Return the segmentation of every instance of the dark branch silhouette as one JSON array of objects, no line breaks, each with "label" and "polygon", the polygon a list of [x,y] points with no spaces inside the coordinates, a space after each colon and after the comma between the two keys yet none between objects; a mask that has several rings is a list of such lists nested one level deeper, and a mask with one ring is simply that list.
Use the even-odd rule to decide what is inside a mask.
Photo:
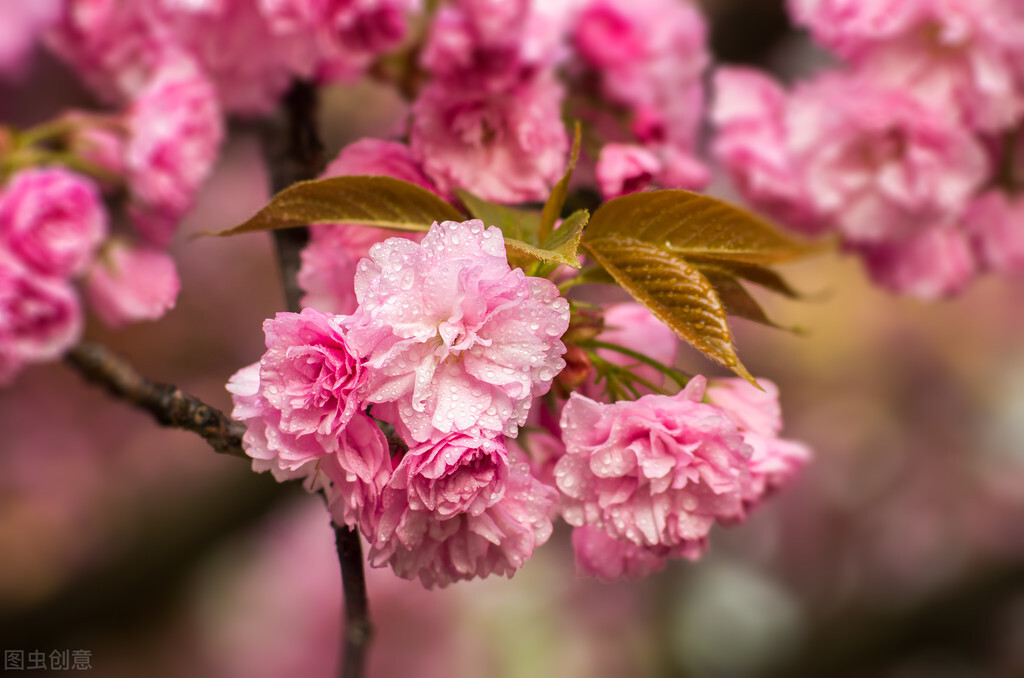
[{"label": "dark branch silhouette", "polygon": [[241,444],[246,425],[232,419],[216,408],[170,384],[152,381],[139,373],[130,363],[100,344],[83,341],[69,351],[64,360],[91,382],[103,387],[112,395],[151,413],[160,425],[198,433],[216,452],[246,458]]}]

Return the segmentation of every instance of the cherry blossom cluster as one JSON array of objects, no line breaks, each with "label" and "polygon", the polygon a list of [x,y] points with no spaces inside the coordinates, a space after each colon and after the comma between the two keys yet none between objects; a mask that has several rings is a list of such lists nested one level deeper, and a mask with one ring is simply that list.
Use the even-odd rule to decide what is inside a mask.
[{"label": "cherry blossom cluster", "polygon": [[[370,545],[369,561],[430,587],[497,573],[511,576],[549,536],[558,514],[575,527],[574,543],[580,573],[599,577],[641,576],[664,566],[669,557],[699,557],[713,524],[737,522],[771,490],[791,476],[809,457],[803,445],[778,438],[781,427],[776,388],[766,381],[762,390],[739,380],[722,380],[710,386],[697,376],[676,396],[653,393],[611,403],[592,364],[610,364],[653,385],[662,375],[649,365],[640,367],[604,348],[591,357],[575,345],[576,364],[569,363],[565,339],[596,335],[650,353],[656,362],[673,363],[678,342],[672,332],[636,303],[610,307],[570,331],[570,306],[552,282],[509,267],[501,231],[476,221],[436,223],[421,241],[396,236],[371,245],[355,267],[354,280],[330,303],[331,288],[321,292],[329,307],[355,303],[347,315],[307,307],[300,313],[282,313],[264,323],[267,351],[259,362],[237,372],[227,385],[235,400],[233,416],[247,423],[244,445],[257,471],[270,471],[280,480],[300,479],[308,490],[324,492],[335,522],[360,529]],[[361,227],[337,225],[336,231],[358,231]],[[378,425],[394,433],[390,442]]]},{"label": "cherry blossom cluster", "polygon": [[[427,586],[496,573],[511,575],[552,532],[549,510],[557,493],[533,478],[523,457],[510,453],[504,441],[524,423],[533,399],[547,392],[564,365],[562,336],[569,323],[569,306],[552,282],[509,268],[501,232],[478,221],[437,223],[420,243],[397,237],[373,245],[355,275],[356,310],[350,315],[333,315],[307,307],[301,314],[283,313],[265,323],[268,351],[259,362],[238,372],[228,384],[237,404],[232,415],[248,423],[245,444],[257,470],[271,470],[279,479],[302,478],[308,489],[324,489],[335,521],[361,530],[371,544],[371,563],[391,566],[404,578],[420,578]],[[390,426],[408,450],[395,458],[377,420]]]},{"label": "cherry blossom cluster", "polygon": [[789,0],[790,14],[818,43],[836,56],[840,64],[786,89],[761,72],[744,68],[720,68],[715,75],[715,153],[747,200],[782,223],[807,234],[838,233],[847,248],[862,257],[874,281],[893,291],[928,299],[957,293],[981,270],[1011,273],[1024,271],[1024,205],[1019,196],[1021,128],[1024,123],[1024,6],[1014,0],[953,1],[949,0]]},{"label": "cherry blossom cluster", "polygon": [[375,171],[418,183],[449,198],[455,189],[464,189],[484,199],[507,203],[542,200],[565,170],[569,142],[561,116],[564,110],[584,122],[585,147],[598,147],[592,158],[597,184],[606,198],[649,187],[698,188],[708,181],[708,171],[696,157],[697,135],[703,109],[703,74],[708,62],[703,18],[691,5],[673,0],[647,0],[638,4],[615,0],[576,0],[569,2],[458,0],[443,4],[431,18],[421,44],[414,49],[414,67],[403,76],[414,85],[405,149],[397,144],[384,150],[357,148],[328,168],[325,176],[366,171],[377,156],[389,155],[390,172],[381,164]]},{"label": "cherry blossom cluster", "polygon": [[9,382],[24,364],[57,359],[79,339],[82,323],[81,303],[73,283],[80,280],[87,300],[99,318],[112,327],[161,318],[175,303],[180,286],[174,262],[166,250],[212,166],[223,133],[220,115],[210,84],[183,61],[167,65],[118,113],[68,112],[54,120],[26,130],[0,128],[0,252],[5,270],[0,285],[3,312],[0,316],[0,360],[4,382]]},{"label": "cherry blossom cluster", "polygon": [[107,0],[64,0],[63,12],[47,37],[52,48],[69,62],[97,92],[110,102],[120,103],[134,99],[170,64],[186,62],[207,80],[222,111],[241,114],[265,114],[273,111],[282,95],[296,78],[324,83],[347,79],[363,73],[377,55],[398,45],[406,34],[408,14],[419,7],[417,0],[203,0],[180,2],[164,0],[135,0],[131,2],[111,2]]}]

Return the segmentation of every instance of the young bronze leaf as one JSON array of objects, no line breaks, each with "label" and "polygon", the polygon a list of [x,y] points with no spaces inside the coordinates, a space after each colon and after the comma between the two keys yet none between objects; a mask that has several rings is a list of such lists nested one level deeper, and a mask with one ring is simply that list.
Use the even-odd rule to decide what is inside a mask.
[{"label": "young bronze leaf", "polygon": [[553,189],[543,208],[539,229],[538,240],[543,243],[554,231],[554,225],[560,216],[568,193],[569,184],[578,158],[581,141],[581,124],[577,121],[574,128],[574,139],[570,157],[565,174]]},{"label": "young bronze leaf", "polygon": [[461,189],[456,189],[455,193],[472,217],[482,220],[486,226],[495,226],[499,228],[505,237],[531,244],[538,245],[538,232],[542,214],[536,210],[520,209],[492,203]]},{"label": "young bronze leaf", "polygon": [[700,269],[715,290],[725,309],[727,315],[743,318],[754,322],[779,329],[788,329],[772,321],[758,302],[742,284],[733,276],[720,271]]},{"label": "young bronze leaf", "polygon": [[606,269],[616,282],[682,338],[710,358],[725,365],[752,383],[756,382],[739,360],[732,343],[732,336],[726,321],[726,308],[702,273],[676,253],[640,239],[621,236],[593,238],[588,231],[582,245],[589,255]]},{"label": "young bronze leaf", "polygon": [[465,218],[458,210],[433,193],[413,184],[385,176],[343,176],[297,183],[274,196],[269,203],[254,216],[239,226],[218,234],[224,235],[273,230],[298,226],[325,223],[339,223],[367,225],[406,231],[427,231],[433,223],[448,220],[461,221]]},{"label": "young bronze leaf", "polygon": [[663,190],[630,194],[604,203],[594,214],[587,231],[586,240],[622,235],[684,256],[751,264],[771,264],[797,258],[815,251],[812,246],[782,233],[763,220],[739,208],[719,200],[684,190]]},{"label": "young bronze leaf", "polygon": [[805,296],[796,290],[778,273],[773,270],[760,265],[726,261],[718,259],[705,259],[700,257],[690,256],[686,258],[707,275],[711,272],[718,272],[748,281],[766,289],[780,294],[792,299],[799,299]]}]

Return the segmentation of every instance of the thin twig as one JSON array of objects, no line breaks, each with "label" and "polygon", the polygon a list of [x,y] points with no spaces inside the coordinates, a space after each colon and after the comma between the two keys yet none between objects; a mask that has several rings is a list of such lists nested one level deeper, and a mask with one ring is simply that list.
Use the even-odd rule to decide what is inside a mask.
[{"label": "thin twig", "polygon": [[[295,82],[283,100],[283,117],[271,123],[263,136],[264,153],[270,167],[273,193],[277,193],[296,182],[315,178],[323,168],[323,148],[319,137],[317,120],[318,100],[316,87],[309,82]],[[336,530],[337,550],[341,569],[345,606],[345,630],[340,667],[341,678],[359,678],[363,676],[372,628],[369,615],[361,542],[358,532],[339,526]],[[274,239],[281,271],[282,283],[288,311],[300,312],[302,291],[297,282],[297,274],[301,264],[300,254],[310,238],[307,227],[274,230]]]},{"label": "thin twig", "polygon": [[[315,178],[323,169],[323,147],[318,134],[318,97],[316,87],[308,82],[296,81],[282,100],[282,114],[265,125],[262,136],[263,149],[270,171],[271,189],[275,194],[297,182]],[[282,285],[288,311],[299,312],[302,291],[297,282],[297,276],[301,263],[300,253],[309,241],[309,229],[305,227],[274,230],[273,235],[280,268]]]},{"label": "thin twig", "polygon": [[354,678],[363,676],[368,647],[373,633],[373,629],[369,619],[369,608],[363,563],[361,543],[358,532],[344,526],[335,526],[337,552],[343,575],[343,591],[346,604],[345,615],[345,632],[340,675],[344,678]]},{"label": "thin twig", "polygon": [[218,453],[246,457],[242,447],[242,438],[245,432],[245,425],[230,418],[221,411],[182,391],[174,385],[152,381],[142,375],[124,359],[100,344],[83,341],[66,354],[65,360],[91,382],[103,387],[114,396],[150,412],[160,425],[198,433]]}]

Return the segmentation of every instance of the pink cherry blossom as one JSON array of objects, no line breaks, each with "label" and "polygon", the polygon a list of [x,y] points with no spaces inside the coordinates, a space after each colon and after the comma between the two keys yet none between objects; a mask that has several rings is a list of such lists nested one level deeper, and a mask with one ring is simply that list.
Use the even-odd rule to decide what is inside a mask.
[{"label": "pink cherry blossom", "polygon": [[749,465],[751,450],[733,422],[720,408],[701,402],[706,381],[698,375],[677,396],[647,395],[637,400],[603,404],[573,393],[563,410],[561,423],[566,452],[556,465],[555,476],[562,495],[562,513],[567,522],[577,527],[588,525],[606,531],[610,537],[646,547],[661,546],[681,553],[696,550],[716,520],[737,520],[744,516],[744,499],[752,492]]},{"label": "pink cherry blossom", "polygon": [[259,362],[259,413],[245,415],[247,419],[262,416],[267,430],[247,437],[247,453],[258,459],[274,460],[281,468],[291,470],[338,450],[340,436],[354,416],[362,410],[362,400],[358,394],[368,377],[368,372],[349,344],[340,316],[332,316],[307,307],[300,314],[282,313],[264,322],[267,351]]},{"label": "pink cherry blossom", "polygon": [[706,540],[683,542],[683,548],[670,549],[662,546],[641,546],[626,540],[614,538],[605,531],[589,525],[584,525],[573,529],[572,539],[577,575],[595,577],[607,581],[624,578],[639,579],[664,569],[670,557],[698,558],[703,553]]},{"label": "pink cherry blossom", "polygon": [[611,143],[602,147],[595,170],[597,181],[603,197],[607,200],[648,188],[662,169],[662,164],[654,153],[638,145]]},{"label": "pink cherry blossom", "polygon": [[[309,6],[309,0],[289,3],[288,9],[268,7],[274,3],[263,0],[225,0],[169,3],[164,0],[157,0],[150,21],[154,31],[170,35],[176,46],[194,60],[215,88],[217,100],[223,110],[245,114],[263,114],[271,112],[294,79],[313,77],[319,46],[311,38],[320,18]],[[289,12],[290,21],[281,20],[283,12]]]},{"label": "pink cherry blossom", "polygon": [[500,93],[544,73],[549,73],[568,56],[564,45],[568,24],[568,9],[559,3],[542,3],[525,0],[460,0],[441,7],[432,18],[430,29],[421,57],[421,64],[433,77],[464,88],[471,88]]},{"label": "pink cherry blossom", "polygon": [[[370,247],[375,243],[398,234],[391,230],[362,226],[340,225],[316,225],[311,228],[311,241],[302,253],[302,266],[298,274],[298,282],[307,295],[302,300],[303,306],[311,306],[327,312],[349,314],[355,311],[357,305],[353,283],[357,262],[368,254]],[[345,147],[321,174],[321,178],[350,175],[383,175],[409,182],[431,191],[437,190],[412,158],[408,147],[399,143],[366,138]],[[406,236],[416,240],[422,239],[419,234],[410,233]]]},{"label": "pink cherry blossom", "polygon": [[31,2],[8,2],[0,4],[0,78],[22,75],[25,68],[40,35],[47,27],[58,19],[61,8],[62,0],[35,0]]},{"label": "pink cherry blossom", "polygon": [[[379,567],[390,564],[398,576],[408,579],[418,578],[429,588],[446,586],[454,581],[499,574],[511,577],[550,535],[552,528],[549,512],[557,497],[556,491],[531,477],[526,462],[513,456],[508,461],[508,476],[503,495],[493,502],[497,488],[492,484],[484,484],[478,489],[491,490],[491,494],[480,492],[470,505],[490,504],[478,514],[466,512],[442,519],[435,511],[428,510],[421,494],[406,484],[407,476],[396,470],[395,477],[385,490],[382,499],[384,507],[369,556],[372,566]],[[456,447],[453,452],[478,457],[484,465],[499,462],[492,452],[477,453],[470,447]],[[480,473],[465,467],[453,480],[465,479],[475,483],[480,480]],[[428,453],[434,446],[423,446],[416,454]],[[462,437],[463,445],[473,438]],[[420,466],[422,461],[416,460],[411,465]]]},{"label": "pink cherry blossom", "polygon": [[1024,76],[1019,65],[1024,49],[1024,14],[1015,0],[790,0],[791,11],[797,21],[810,29],[815,38],[848,60],[862,74],[881,85],[908,92],[933,109],[982,130],[993,131],[1010,126],[1024,111]]},{"label": "pink cherry blossom", "polygon": [[546,199],[551,187],[564,173],[569,142],[561,117],[562,88],[552,76],[539,75],[500,92],[491,93],[448,81],[435,81],[423,89],[414,105],[410,141],[413,156],[444,194],[456,188],[463,188],[485,199],[501,202],[518,202]]},{"label": "pink cherry blossom", "polygon": [[964,217],[965,228],[972,242],[980,264],[991,270],[1009,274],[1016,274],[1024,272],[1024,196],[1008,196],[1004,191],[992,190],[981,195],[972,203]]},{"label": "pink cherry blossom", "polygon": [[714,99],[710,116],[717,129],[712,150],[742,195],[760,210],[791,228],[810,234],[820,233],[828,222],[811,200],[795,160],[788,146],[787,95],[777,83],[760,71],[746,68],[719,68],[714,75]]},{"label": "pink cherry blossom", "polygon": [[46,276],[65,277],[80,273],[90,262],[107,231],[107,215],[97,190],[88,179],[60,168],[29,169],[17,173],[0,194],[0,242],[36,272]]},{"label": "pink cherry blossom", "polygon": [[112,103],[123,103],[141,92],[164,60],[177,49],[173,36],[158,23],[154,3],[149,0],[130,2],[116,2],[112,0],[65,0],[63,15],[48,36],[50,46],[81,75],[84,79],[102,98]]},{"label": "pink cherry blossom", "polygon": [[952,227],[928,229],[906,240],[862,248],[861,255],[872,278],[878,284],[896,293],[913,296],[921,299],[932,300],[954,295],[962,291],[973,278],[977,267],[976,257],[972,251],[968,235],[962,229]]},{"label": "pink cherry blossom", "polygon": [[65,280],[43,276],[30,270],[4,249],[0,247],[0,385],[9,384],[25,364],[56,360],[76,342],[81,334],[82,322],[79,300],[70,284]]},{"label": "pink cherry blossom", "polygon": [[896,241],[932,224],[955,220],[963,211],[971,195],[985,179],[989,168],[985,153],[968,131],[923,106],[899,90],[879,89],[864,81],[837,76],[820,78],[797,89],[790,100],[788,129],[789,145],[796,164],[801,168],[810,198],[818,212],[830,215],[847,239],[858,242]]},{"label": "pink cherry blossom", "polygon": [[456,432],[448,435],[436,442],[419,444],[411,448],[396,468],[389,483],[389,489],[405,491],[410,510],[429,512],[441,520],[462,514],[477,516],[504,497],[509,471],[508,454],[504,442],[500,438],[482,435],[478,432]]},{"label": "pink cherry blossom", "polygon": [[631,129],[637,141],[657,156],[662,169],[655,182],[670,188],[700,188],[709,180],[709,174],[695,154],[704,105],[703,73],[709,60],[706,44],[706,26],[700,14],[691,4],[667,0],[595,0],[586,4],[577,16],[573,39],[579,55],[598,74],[601,92],[610,102],[626,108],[632,116]]},{"label": "pink cherry blossom", "polygon": [[140,94],[129,111],[128,123],[130,130],[125,162],[130,193],[129,211],[136,226],[144,236],[156,245],[165,246],[169,244],[181,218],[187,213],[201,184],[212,169],[223,134],[223,126],[214,91],[208,81],[187,61],[176,61],[167,65]]},{"label": "pink cherry blossom", "polygon": [[561,336],[568,326],[569,308],[553,283],[509,268],[501,231],[474,219],[463,223],[445,222],[433,226],[421,244],[397,237],[372,246],[368,258],[361,261],[354,281],[359,310],[345,321],[348,342],[368,366],[370,374],[363,394],[377,417],[393,423],[406,441],[424,442],[454,431],[465,431],[475,427],[512,436],[528,414],[533,398],[547,392],[553,379],[564,366]]},{"label": "pink cherry blossom", "polygon": [[142,93],[168,62],[187,57],[212,84],[222,109],[247,115],[271,112],[294,78],[312,78],[319,53],[317,40],[312,39],[321,18],[307,0],[225,0],[192,2],[168,2],[164,0],[135,0],[126,3],[107,0],[67,0],[64,16],[50,39],[55,48],[104,98],[117,103],[128,102]]},{"label": "pink cherry blossom", "polygon": [[721,408],[743,434],[744,442],[754,450],[748,463],[753,482],[748,504],[756,502],[788,481],[807,463],[811,455],[809,448],[796,441],[779,438],[782,427],[782,421],[778,387],[767,379],[758,379],[760,390],[742,378],[718,379],[709,383],[705,395],[707,401]]},{"label": "pink cherry blossom", "polygon": [[95,263],[86,280],[85,295],[91,307],[108,326],[118,328],[135,322],[160,319],[175,305],[180,287],[180,282],[174,260],[162,250],[144,246],[132,246],[119,242],[111,242],[104,250],[103,256]]},{"label": "pink cherry blossom", "polygon": [[[256,363],[240,370],[232,376],[227,385],[234,401],[233,417],[247,424],[243,444],[247,454],[253,458],[253,470],[259,472],[270,471],[278,481],[300,480],[308,492],[324,491],[333,520],[339,525],[358,526],[368,538],[373,534],[381,510],[380,495],[391,473],[391,462],[387,440],[374,421],[362,412],[355,413],[331,441],[328,453],[319,436],[288,433],[281,428],[281,412],[268,402],[263,394],[269,389],[261,377],[261,364]],[[286,447],[289,460],[283,458]]]},{"label": "pink cherry blossom", "polygon": [[[718,79],[726,91],[715,117],[723,129],[717,148],[748,199],[776,214],[810,215],[805,221],[828,224],[839,230],[848,242],[870,244],[900,241],[931,227],[958,220],[971,196],[989,174],[987,156],[969,131],[925,107],[902,91],[880,88],[865,80],[834,72],[798,86],[788,97],[750,72],[727,72]],[[760,107],[747,114],[742,111],[746,101]]]},{"label": "pink cherry blossom", "polygon": [[318,57],[317,62],[317,75],[319,80],[327,82],[351,78],[361,73],[380,54],[397,47],[406,36],[408,29],[408,15],[419,8],[420,2],[416,0],[313,0],[312,4],[317,11],[314,26],[317,32]]}]

